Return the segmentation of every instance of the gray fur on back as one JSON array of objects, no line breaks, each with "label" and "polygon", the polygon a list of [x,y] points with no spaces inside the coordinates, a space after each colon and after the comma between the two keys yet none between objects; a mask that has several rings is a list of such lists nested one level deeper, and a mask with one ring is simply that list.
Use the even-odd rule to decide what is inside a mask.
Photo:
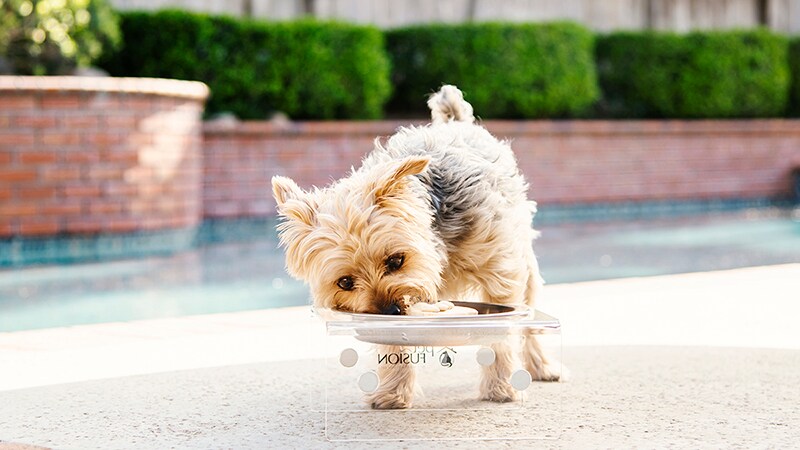
[{"label": "gray fur on back", "polygon": [[[480,219],[491,221],[503,219],[502,212],[512,205],[527,201],[527,184],[519,172],[513,152],[507,142],[497,140],[483,127],[470,123],[452,121],[421,127],[402,128],[381,147],[376,148],[364,161],[362,168],[367,170],[374,165],[415,155],[431,156],[431,162],[426,172],[417,176],[424,191],[419,194],[429,196],[435,212],[435,226],[445,243],[453,245],[471,233],[473,224]],[[531,214],[535,209],[533,202],[529,202]],[[485,217],[490,210],[493,217]]]}]

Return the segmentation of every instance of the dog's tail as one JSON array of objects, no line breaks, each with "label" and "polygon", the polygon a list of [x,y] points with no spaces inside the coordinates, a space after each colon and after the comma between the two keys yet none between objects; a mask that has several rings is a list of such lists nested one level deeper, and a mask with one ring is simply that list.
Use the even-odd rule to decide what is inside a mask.
[{"label": "dog's tail", "polygon": [[464,100],[462,92],[457,87],[450,85],[443,85],[437,93],[431,95],[427,103],[428,106],[431,110],[432,123],[437,124],[452,121],[474,122],[473,109],[471,105]]}]

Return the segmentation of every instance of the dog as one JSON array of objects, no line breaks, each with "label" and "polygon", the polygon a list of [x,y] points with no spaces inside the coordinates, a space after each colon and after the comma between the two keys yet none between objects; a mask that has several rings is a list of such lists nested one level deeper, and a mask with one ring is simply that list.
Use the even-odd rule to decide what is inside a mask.
[{"label": "dog", "polygon": [[[532,308],[543,283],[532,245],[538,234],[531,226],[536,204],[527,198],[528,185],[519,170],[509,142],[497,139],[475,121],[473,109],[456,86],[446,85],[430,97],[431,125],[402,127],[384,143],[376,138],[373,151],[363,159],[361,167],[326,188],[303,191],[289,178],[276,176],[271,180],[280,220],[278,227],[281,246],[285,249],[287,273],[309,284],[315,306],[362,313],[405,314],[412,303],[469,297],[496,304],[527,304]],[[412,365],[388,365],[379,367],[380,387],[366,399],[374,409],[408,408],[413,404],[414,374]],[[480,399],[498,402],[515,401],[517,394],[508,381],[513,369],[514,352],[508,343],[493,344],[495,363],[483,368]],[[534,380],[557,381],[560,377],[560,365],[548,360],[534,336],[527,336],[522,351],[522,362]],[[385,347],[380,351],[399,352],[403,347]]]}]

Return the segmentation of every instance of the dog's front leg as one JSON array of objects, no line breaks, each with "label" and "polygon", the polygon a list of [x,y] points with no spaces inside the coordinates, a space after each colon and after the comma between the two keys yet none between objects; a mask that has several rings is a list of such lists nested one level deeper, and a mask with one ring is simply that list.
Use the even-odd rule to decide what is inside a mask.
[{"label": "dog's front leg", "polygon": [[509,382],[514,364],[513,352],[509,342],[505,341],[492,344],[491,347],[495,354],[495,360],[492,364],[482,367],[482,379],[480,389],[481,399],[497,402],[508,402],[515,401],[517,397],[516,392]]},{"label": "dog's front leg", "polygon": [[[415,385],[415,373],[413,365],[403,363],[402,358],[398,364],[379,364],[378,373],[380,382],[377,390],[367,396],[367,401],[373,409],[400,409],[409,408],[412,403]],[[403,354],[406,347],[401,346],[377,345],[378,355],[397,354]]]}]

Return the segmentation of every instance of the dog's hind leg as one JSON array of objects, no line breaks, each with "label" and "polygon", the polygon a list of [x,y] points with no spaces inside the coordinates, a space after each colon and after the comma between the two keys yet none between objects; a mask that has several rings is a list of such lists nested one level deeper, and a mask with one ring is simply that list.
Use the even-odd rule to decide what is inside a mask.
[{"label": "dog's hind leg", "polygon": [[[537,339],[536,334],[529,331],[524,334],[524,341],[522,353],[522,359],[524,367],[531,375],[533,380],[542,381],[559,381],[562,375],[561,364],[548,358]],[[542,288],[543,282],[539,272],[538,264],[532,250],[527,256],[528,262],[528,278],[526,284],[525,299],[528,306],[534,309],[536,295]]]},{"label": "dog's hind leg", "polygon": [[[517,400],[517,392],[510,383],[510,378],[515,366],[514,350],[510,338],[503,341],[494,343],[491,347],[495,354],[495,359],[492,364],[482,367],[482,378],[480,386],[480,399],[498,402],[509,402]],[[476,280],[483,290],[483,301],[488,303],[503,304],[520,303],[523,292],[523,284],[519,280],[520,272],[511,267],[496,265],[480,271],[482,276]]]},{"label": "dog's hind leg", "polygon": [[[379,386],[376,391],[367,396],[367,401],[370,406],[375,409],[402,409],[409,408],[412,404],[415,387],[415,379],[416,377],[413,365],[409,364],[380,364],[377,371],[380,382]],[[394,353],[399,354],[403,353],[406,347],[400,346],[378,345],[377,350],[379,354],[390,354]]]},{"label": "dog's hind leg", "polygon": [[535,334],[529,332],[524,335],[524,342],[522,354],[523,363],[526,370],[530,373],[533,380],[540,381],[559,381],[562,376],[562,372],[561,363],[549,359],[539,343]]}]

